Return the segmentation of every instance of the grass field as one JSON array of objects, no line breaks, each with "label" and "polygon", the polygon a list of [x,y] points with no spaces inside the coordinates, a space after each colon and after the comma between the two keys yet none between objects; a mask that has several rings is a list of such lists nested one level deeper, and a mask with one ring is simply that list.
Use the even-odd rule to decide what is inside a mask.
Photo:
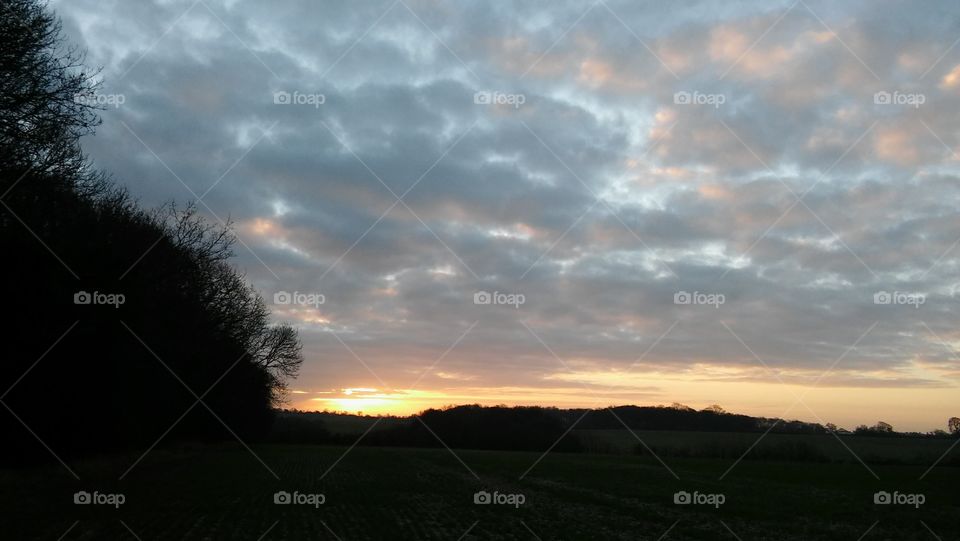
[{"label": "grass field", "polygon": [[[652,457],[549,453],[540,462],[541,453],[506,452],[424,449],[308,446],[254,446],[254,451],[279,479],[242,446],[220,446],[153,451],[120,482],[116,479],[137,459],[137,455],[71,463],[79,481],[58,465],[33,470],[2,471],[3,539],[91,540],[96,539],[170,540],[441,539],[457,540],[698,539],[816,539],[859,540],[957,539],[960,532],[960,468],[936,467],[921,481],[926,466],[871,465],[879,480],[858,463],[790,463],[744,460],[719,481],[733,460],[664,458],[670,470]],[[905,505],[874,505],[873,493],[877,491],[924,494],[926,502],[918,508]],[[73,494],[78,491],[124,494],[126,502],[118,508],[105,505],[74,505]],[[276,491],[324,494],[322,506],[274,504]],[[475,505],[474,493],[481,490],[524,496],[523,505]],[[725,496],[722,506],[674,504],[675,491]]]},{"label": "grass field", "polygon": [[635,430],[632,434],[625,430],[576,430],[572,432],[593,453],[634,454],[644,443],[660,456],[738,458],[752,446],[758,451],[771,450],[797,449],[821,457],[827,461],[844,461],[857,462],[859,458],[868,463],[885,463],[932,464],[950,450],[947,461],[960,457],[960,446],[949,449],[957,440],[949,439],[862,436],[819,434],[810,435],[769,433],[761,438],[761,433],[671,431],[649,431]]}]

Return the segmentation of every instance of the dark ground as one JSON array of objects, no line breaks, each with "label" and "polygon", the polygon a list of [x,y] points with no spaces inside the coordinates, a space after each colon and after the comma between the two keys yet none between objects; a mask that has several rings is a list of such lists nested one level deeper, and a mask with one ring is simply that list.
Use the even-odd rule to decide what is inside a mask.
[{"label": "dark ground", "polygon": [[[917,480],[930,466],[869,465],[879,480],[858,462],[826,463],[742,461],[721,482],[719,478],[735,460],[663,457],[669,469],[650,456],[549,453],[538,462],[542,453],[427,449],[314,446],[255,445],[252,453],[238,444],[156,449],[118,481],[141,453],[70,462],[80,481],[59,464],[36,469],[0,472],[4,539],[258,540],[353,539],[565,539],[722,539],[951,540],[960,535],[960,468],[936,467],[922,480]],[[126,502],[119,507],[73,504],[75,492],[123,493]],[[875,491],[924,494],[925,503],[918,508],[905,505],[874,505]],[[674,492],[722,494],[726,501],[720,507],[674,504]],[[523,505],[474,505],[474,494],[479,490],[523,495]],[[325,495],[322,506],[274,504],[276,491]]]}]

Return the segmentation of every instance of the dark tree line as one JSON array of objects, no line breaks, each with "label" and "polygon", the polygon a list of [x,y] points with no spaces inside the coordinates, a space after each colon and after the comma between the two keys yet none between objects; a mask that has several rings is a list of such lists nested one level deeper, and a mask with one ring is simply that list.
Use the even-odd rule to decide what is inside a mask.
[{"label": "dark tree line", "polygon": [[[548,448],[562,452],[577,452],[586,450],[578,438],[568,432],[570,421],[566,414],[573,411],[547,407],[487,407],[476,405],[463,405],[439,409],[430,409],[411,417],[366,418],[343,414],[356,419],[363,419],[361,432],[377,423],[360,441],[360,445],[373,446],[391,446],[436,448],[445,445],[454,448],[497,450],[542,451]],[[281,412],[269,436],[270,441],[284,443],[353,445],[357,440],[357,434],[352,431],[335,432],[328,429],[325,419],[339,414],[286,410]]]},{"label": "dark tree line", "polygon": [[[717,432],[764,432],[774,420],[727,413],[717,406],[698,411],[684,406],[657,407],[623,406],[591,410],[544,407],[520,407],[464,405],[438,409],[428,409],[411,418],[395,418],[389,427],[373,430],[361,440],[363,445],[441,447],[441,441],[450,447],[461,448],[528,451],[543,451],[552,446],[555,451],[579,452],[587,450],[585,444],[578,438],[576,430],[623,430],[625,426],[633,430],[663,430]],[[284,413],[271,435],[274,441],[290,443],[325,443],[352,444],[356,439],[356,434],[337,434],[329,432],[323,422],[323,414],[291,411]],[[827,433],[823,426],[795,421],[778,421],[771,432],[802,434]]]},{"label": "dark tree line", "polygon": [[229,263],[234,238],[228,227],[210,225],[190,206],[145,210],[90,164],[81,153],[80,138],[91,133],[100,120],[92,97],[99,89],[95,74],[82,67],[82,56],[61,39],[59,21],[36,0],[4,0],[0,5],[0,279],[6,291],[0,369],[2,454],[9,458],[53,459],[46,446],[59,456],[116,448],[146,448],[172,427],[166,438],[212,439],[261,437],[269,430],[273,408],[282,402],[286,381],[295,376],[302,360],[298,335],[292,327],[271,325],[264,301]]},{"label": "dark tree line", "polygon": [[[356,445],[377,446],[440,447],[445,444],[452,448],[523,451],[592,452],[615,452],[616,447],[597,440],[586,434],[591,430],[614,431],[667,431],[709,433],[751,433],[755,436],[766,433],[801,435],[826,435],[832,431],[855,437],[879,435],[872,430],[852,432],[814,423],[755,417],[728,413],[717,405],[698,410],[679,404],[668,406],[625,406],[597,409],[562,409],[550,407],[520,407],[467,405],[427,410],[411,417],[376,418],[324,412],[282,411],[268,439],[279,443]],[[780,440],[769,439],[756,446],[752,435],[745,440],[727,441],[723,438],[693,439],[685,442],[636,445],[635,452],[642,455],[696,458],[710,458],[823,462],[832,460],[823,450],[823,440],[799,438]],[[899,433],[884,429],[883,435],[908,438],[948,438],[944,431],[925,433]],[[342,415],[358,421],[351,430],[335,431],[343,423],[335,418]],[[960,426],[960,419],[953,417],[951,426]],[[956,464],[957,457],[953,457],[943,463]],[[872,458],[878,461],[892,461],[889,457]],[[836,442],[831,438],[827,438],[828,445]]]},{"label": "dark tree line", "polygon": [[648,430],[681,430],[731,432],[747,432],[759,430],[758,419],[744,415],[729,414],[713,409],[707,409],[699,411],[685,407],[654,407],[620,406],[607,409],[592,411],[579,423],[582,428],[609,429],[622,429],[626,423],[631,429]]},{"label": "dark tree line", "polygon": [[379,431],[373,431],[367,437],[367,445],[429,447],[439,447],[446,445],[455,448],[530,451],[543,451],[552,446],[554,451],[565,452],[583,451],[583,447],[577,438],[566,430],[569,426],[558,408],[532,407],[485,407],[477,405],[464,405],[441,409],[429,409],[418,414],[419,420],[412,419],[399,426]]}]

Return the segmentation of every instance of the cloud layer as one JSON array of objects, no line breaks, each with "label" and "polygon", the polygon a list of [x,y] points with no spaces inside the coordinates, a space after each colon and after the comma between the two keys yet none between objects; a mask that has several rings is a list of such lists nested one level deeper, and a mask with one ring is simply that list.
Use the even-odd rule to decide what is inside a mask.
[{"label": "cloud layer", "polygon": [[[273,307],[277,318],[300,325],[307,356],[296,404],[354,387],[425,397],[423,403],[485,400],[519,402],[538,395],[553,403],[709,401],[713,397],[772,416],[793,402],[790,395],[738,404],[736,385],[810,386],[854,393],[882,410],[896,387],[930,407],[900,421],[929,429],[954,408],[960,365],[955,353],[960,190],[956,151],[960,142],[960,31],[952,2],[774,2],[740,3],[696,1],[669,7],[622,1],[529,3],[436,1],[334,2],[228,0],[127,2],[54,2],[70,37],[88,49],[90,62],[104,67],[104,93],[124,95],[85,150],[146,204],[199,199],[212,219],[234,219],[239,235],[238,262],[269,301],[279,292],[303,293]],[[796,415],[812,420],[835,413],[826,397],[822,413],[799,410]],[[711,382],[715,391],[681,390],[676,382]],[[475,304],[477,292],[503,293],[488,304]]]}]

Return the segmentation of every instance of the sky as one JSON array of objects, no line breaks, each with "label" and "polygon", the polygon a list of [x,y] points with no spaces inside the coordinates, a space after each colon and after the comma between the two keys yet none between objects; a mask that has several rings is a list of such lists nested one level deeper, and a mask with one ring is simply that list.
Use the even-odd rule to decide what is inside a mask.
[{"label": "sky", "polygon": [[103,125],[83,143],[89,156],[146,206],[194,201],[213,222],[232,220],[238,239],[234,261],[268,303],[276,320],[299,328],[305,360],[288,400],[291,408],[401,414],[461,403],[591,407],[683,403],[699,409],[717,403],[729,411],[852,427],[884,420],[900,430],[944,429],[948,417],[960,414],[960,330],[956,329],[960,262],[960,17],[954,2],[826,1],[552,2],[235,0],[54,0],[68,39],[87,50],[87,63],[102,68]]}]

